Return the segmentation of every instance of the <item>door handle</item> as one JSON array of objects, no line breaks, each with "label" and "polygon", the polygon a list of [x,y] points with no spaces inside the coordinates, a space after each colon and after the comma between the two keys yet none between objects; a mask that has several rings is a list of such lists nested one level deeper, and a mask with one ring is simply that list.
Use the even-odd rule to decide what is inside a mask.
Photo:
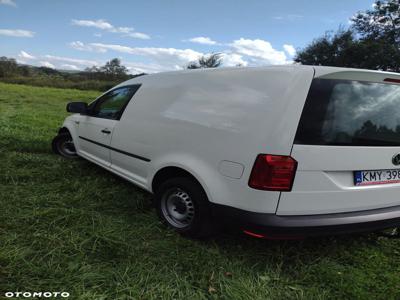
[{"label": "door handle", "polygon": [[107,129],[104,129],[100,131],[103,133],[108,134],[112,133],[111,132],[111,131]]}]

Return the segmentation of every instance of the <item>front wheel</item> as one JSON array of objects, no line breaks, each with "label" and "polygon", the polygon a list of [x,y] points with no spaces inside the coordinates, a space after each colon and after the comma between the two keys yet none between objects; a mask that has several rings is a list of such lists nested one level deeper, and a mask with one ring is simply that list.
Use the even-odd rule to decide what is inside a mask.
[{"label": "front wheel", "polygon": [[214,226],[211,216],[210,206],[206,195],[200,184],[194,180],[184,177],[168,179],[158,187],[155,192],[155,205],[159,218],[169,227],[181,234],[188,237],[197,238],[205,237],[210,235]]},{"label": "front wheel", "polygon": [[76,152],[76,149],[74,145],[73,140],[70,134],[68,133],[59,133],[52,141],[52,148],[55,153],[67,158],[77,158],[78,156]]}]

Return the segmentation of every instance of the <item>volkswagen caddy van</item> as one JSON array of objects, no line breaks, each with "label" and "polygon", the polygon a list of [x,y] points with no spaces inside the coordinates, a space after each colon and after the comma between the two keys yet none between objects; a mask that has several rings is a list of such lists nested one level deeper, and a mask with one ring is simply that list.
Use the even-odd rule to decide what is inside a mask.
[{"label": "volkswagen caddy van", "polygon": [[112,172],[154,194],[154,203],[159,216],[164,223],[186,236],[197,237],[209,234],[216,221],[230,220],[248,235],[267,238],[293,238],[320,235],[373,231],[400,225],[400,74],[365,70],[291,65],[276,67],[208,69],[180,71],[141,76],[127,81],[113,88],[90,103],[72,102],[67,105],[67,111],[73,114],[66,118],[53,142],[53,151],[67,158],[82,157]]}]

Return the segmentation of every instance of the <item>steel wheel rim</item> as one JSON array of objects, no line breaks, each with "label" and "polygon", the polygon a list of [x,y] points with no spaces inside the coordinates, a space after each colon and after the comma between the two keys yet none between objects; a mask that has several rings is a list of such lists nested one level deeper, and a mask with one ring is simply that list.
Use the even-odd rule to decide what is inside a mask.
[{"label": "steel wheel rim", "polygon": [[161,209],[164,216],[168,223],[174,227],[182,229],[189,227],[192,223],[195,215],[195,211],[194,204],[190,196],[184,190],[177,188],[173,188],[165,192],[161,200]]},{"label": "steel wheel rim", "polygon": [[59,144],[59,151],[63,153],[68,156],[75,156],[76,154],[76,150],[74,146],[74,144],[72,138],[71,138],[63,140]]}]

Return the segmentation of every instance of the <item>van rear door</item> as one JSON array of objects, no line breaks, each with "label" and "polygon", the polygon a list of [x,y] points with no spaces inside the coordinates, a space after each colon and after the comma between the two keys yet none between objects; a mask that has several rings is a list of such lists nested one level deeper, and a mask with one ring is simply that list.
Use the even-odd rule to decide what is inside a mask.
[{"label": "van rear door", "polygon": [[291,155],[299,163],[292,191],[281,193],[277,215],[307,215],[359,211],[400,205],[400,78],[398,74],[366,71],[337,71],[329,73],[325,70],[319,72],[316,68],[316,74],[309,91],[298,127]]}]

